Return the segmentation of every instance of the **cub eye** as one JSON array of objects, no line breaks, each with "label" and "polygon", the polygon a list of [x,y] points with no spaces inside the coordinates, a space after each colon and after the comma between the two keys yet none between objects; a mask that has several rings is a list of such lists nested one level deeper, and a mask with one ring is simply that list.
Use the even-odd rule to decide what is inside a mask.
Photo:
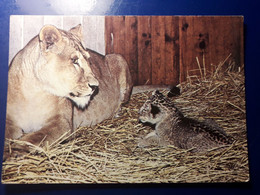
[{"label": "cub eye", "polygon": [[80,66],[79,65],[79,61],[77,57],[71,59],[73,64]]},{"label": "cub eye", "polygon": [[162,111],[158,108],[160,107],[154,106],[156,105],[151,104],[151,112],[153,116],[154,117]]}]

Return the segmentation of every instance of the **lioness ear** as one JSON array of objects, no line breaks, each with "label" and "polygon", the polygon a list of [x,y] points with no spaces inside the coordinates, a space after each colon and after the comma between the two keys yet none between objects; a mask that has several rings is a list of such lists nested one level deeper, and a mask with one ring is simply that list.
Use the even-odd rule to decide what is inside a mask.
[{"label": "lioness ear", "polygon": [[41,47],[42,50],[46,52],[51,49],[54,48],[55,44],[57,46],[58,44],[62,39],[61,33],[59,31],[55,26],[49,25],[45,25],[41,30],[39,34],[40,43]]},{"label": "lioness ear", "polygon": [[70,29],[69,32],[70,32],[75,35],[81,40],[82,40],[82,36],[83,38],[82,33],[82,28],[81,24],[78,24],[78,25]]}]

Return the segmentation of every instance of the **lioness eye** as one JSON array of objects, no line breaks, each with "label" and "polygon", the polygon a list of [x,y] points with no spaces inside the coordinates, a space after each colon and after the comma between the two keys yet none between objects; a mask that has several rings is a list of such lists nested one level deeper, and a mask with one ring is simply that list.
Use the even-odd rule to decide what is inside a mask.
[{"label": "lioness eye", "polygon": [[72,58],[72,60],[73,64],[78,65],[79,65],[79,63],[78,58]]}]

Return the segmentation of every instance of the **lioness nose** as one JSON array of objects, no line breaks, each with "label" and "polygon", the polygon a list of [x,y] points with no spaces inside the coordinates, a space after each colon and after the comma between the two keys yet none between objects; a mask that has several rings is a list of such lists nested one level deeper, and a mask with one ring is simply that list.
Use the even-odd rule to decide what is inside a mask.
[{"label": "lioness nose", "polygon": [[88,84],[88,86],[93,90],[91,91],[95,91],[98,87],[99,86],[95,85]]}]

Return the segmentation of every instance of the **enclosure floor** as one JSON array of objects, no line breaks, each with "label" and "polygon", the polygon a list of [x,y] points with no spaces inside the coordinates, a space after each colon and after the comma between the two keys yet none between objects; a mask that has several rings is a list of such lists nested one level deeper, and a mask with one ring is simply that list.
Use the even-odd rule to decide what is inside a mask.
[{"label": "enclosure floor", "polygon": [[236,141],[228,147],[216,148],[201,154],[193,153],[187,150],[179,149],[173,146],[159,147],[137,148],[138,139],[153,131],[150,127],[144,126],[138,122],[138,110],[151,93],[137,94],[131,97],[130,102],[123,107],[119,117],[107,120],[91,128],[83,127],[79,129],[72,135],[65,135],[56,143],[43,149],[39,147],[31,146],[32,152],[25,156],[15,159],[10,159],[3,163],[2,178],[2,183],[169,183],[222,182],[247,182],[249,178],[248,158],[246,128],[245,98],[244,77],[242,73],[234,73],[229,71],[222,74],[218,73],[202,79],[190,79],[186,82],[178,86],[181,88],[181,95],[172,99],[176,105],[186,116],[200,120],[208,118],[212,118],[230,135],[234,137]]}]

